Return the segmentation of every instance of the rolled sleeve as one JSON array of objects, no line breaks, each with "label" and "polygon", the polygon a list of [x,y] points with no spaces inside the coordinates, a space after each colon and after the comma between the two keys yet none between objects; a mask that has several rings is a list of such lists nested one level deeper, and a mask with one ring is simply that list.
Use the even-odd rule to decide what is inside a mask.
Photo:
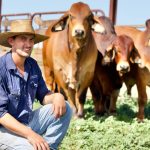
[{"label": "rolled sleeve", "polygon": [[4,116],[8,111],[8,95],[7,97],[6,93],[3,88],[1,82],[0,85],[0,118]]}]

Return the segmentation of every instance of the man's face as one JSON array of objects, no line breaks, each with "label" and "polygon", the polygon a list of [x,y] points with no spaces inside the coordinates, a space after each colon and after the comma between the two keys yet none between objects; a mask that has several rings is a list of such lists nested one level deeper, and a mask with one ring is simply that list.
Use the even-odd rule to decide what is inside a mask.
[{"label": "man's face", "polygon": [[34,35],[17,35],[19,36],[12,37],[8,39],[9,44],[12,46],[12,52],[16,52],[19,56],[24,57],[29,57],[31,54],[33,48],[34,42]]}]

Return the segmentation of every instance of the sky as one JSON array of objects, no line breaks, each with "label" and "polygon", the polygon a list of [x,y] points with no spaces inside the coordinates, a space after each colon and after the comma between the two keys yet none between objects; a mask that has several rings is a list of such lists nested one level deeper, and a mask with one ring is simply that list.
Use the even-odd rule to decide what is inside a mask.
[{"label": "sky", "polygon": [[[88,4],[89,5],[91,9],[99,9],[103,10],[106,16],[110,15],[109,14],[109,4],[110,0],[2,0],[2,14],[7,14],[16,13],[14,14],[21,13],[30,13],[41,12],[60,11],[64,11],[68,10],[73,3],[81,1]],[[150,18],[150,8],[149,10],[150,4],[150,0],[118,0],[117,19],[116,25],[130,25],[141,24],[145,24],[145,21]]]}]

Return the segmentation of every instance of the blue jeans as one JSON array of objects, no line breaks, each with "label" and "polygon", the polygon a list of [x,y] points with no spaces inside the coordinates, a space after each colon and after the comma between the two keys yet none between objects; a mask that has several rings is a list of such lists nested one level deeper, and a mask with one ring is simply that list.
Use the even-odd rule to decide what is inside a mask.
[{"label": "blue jeans", "polygon": [[[68,129],[72,114],[72,111],[67,101],[66,103],[66,112],[62,117],[57,119],[54,117],[52,108],[52,104],[49,104],[42,107],[34,111],[33,110],[33,114],[31,120],[27,126],[29,127],[37,133],[43,136],[43,138],[47,141],[49,145],[51,150],[56,150],[63,139]],[[14,134],[3,127],[0,127],[0,150],[34,150],[33,146],[28,142],[28,140],[15,134]]]}]

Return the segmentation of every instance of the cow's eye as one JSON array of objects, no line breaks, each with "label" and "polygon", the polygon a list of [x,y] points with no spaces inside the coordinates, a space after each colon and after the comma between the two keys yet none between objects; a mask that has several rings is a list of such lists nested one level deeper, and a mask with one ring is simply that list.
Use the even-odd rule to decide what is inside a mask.
[{"label": "cow's eye", "polygon": [[117,50],[117,53],[120,54],[122,52],[119,50]]}]

